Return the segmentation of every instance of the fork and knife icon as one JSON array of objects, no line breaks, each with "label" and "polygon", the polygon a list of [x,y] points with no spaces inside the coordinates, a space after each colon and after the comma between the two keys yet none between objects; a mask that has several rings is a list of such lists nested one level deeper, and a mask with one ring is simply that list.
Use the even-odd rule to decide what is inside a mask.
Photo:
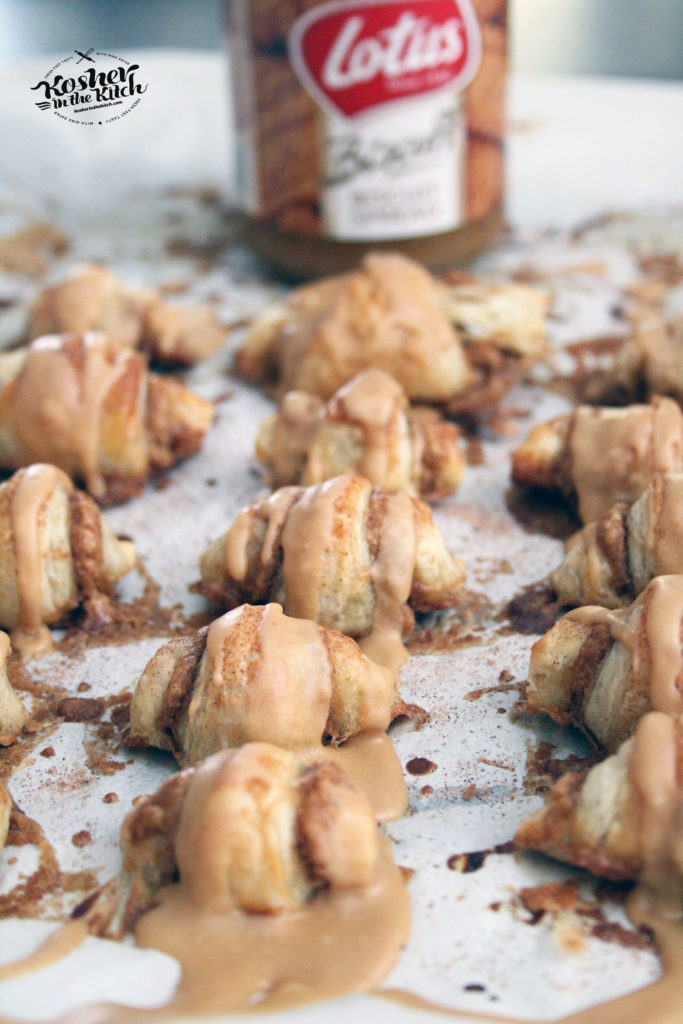
[{"label": "fork and knife icon", "polygon": [[80,59],[75,63],[80,64],[83,59],[87,60],[94,63],[94,59],[89,55],[93,52],[95,48],[91,47],[84,53],[78,50],[73,51],[78,54]]}]

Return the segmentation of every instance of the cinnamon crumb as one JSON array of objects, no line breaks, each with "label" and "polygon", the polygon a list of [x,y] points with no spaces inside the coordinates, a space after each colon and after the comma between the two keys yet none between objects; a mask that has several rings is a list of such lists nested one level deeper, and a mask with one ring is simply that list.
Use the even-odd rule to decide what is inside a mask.
[{"label": "cinnamon crumb", "polygon": [[79,848],[89,845],[92,841],[91,833],[87,830],[82,830],[72,835],[71,840],[73,845]]}]

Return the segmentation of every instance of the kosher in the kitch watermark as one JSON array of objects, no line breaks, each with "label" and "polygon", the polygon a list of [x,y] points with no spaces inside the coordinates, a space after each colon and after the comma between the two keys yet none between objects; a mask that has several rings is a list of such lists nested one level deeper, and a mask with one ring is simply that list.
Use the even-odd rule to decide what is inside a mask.
[{"label": "kosher in the kitch watermark", "polygon": [[49,111],[64,120],[83,125],[100,125],[114,122],[132,111],[140,102],[149,85],[143,81],[139,64],[109,53],[90,49],[77,50],[52,66],[41,79],[31,88],[40,98],[34,103],[40,110]]}]

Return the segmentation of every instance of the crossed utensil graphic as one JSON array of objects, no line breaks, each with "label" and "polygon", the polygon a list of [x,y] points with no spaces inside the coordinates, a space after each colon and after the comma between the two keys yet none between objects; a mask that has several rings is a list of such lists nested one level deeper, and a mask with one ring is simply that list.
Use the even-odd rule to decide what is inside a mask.
[{"label": "crossed utensil graphic", "polygon": [[93,58],[89,56],[94,50],[94,47],[91,47],[84,53],[78,50],[73,51],[78,54],[80,58],[76,63],[80,64],[83,59],[87,60],[94,63],[95,62]]}]

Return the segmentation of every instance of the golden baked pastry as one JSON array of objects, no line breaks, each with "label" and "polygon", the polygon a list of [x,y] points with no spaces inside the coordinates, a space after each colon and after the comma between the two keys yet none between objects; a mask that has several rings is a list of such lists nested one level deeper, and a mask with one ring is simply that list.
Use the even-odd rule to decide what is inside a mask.
[{"label": "golden baked pastry", "polygon": [[[0,631],[0,746],[6,746],[15,741],[27,720],[28,715],[23,703],[9,681],[6,664],[10,649],[10,641],[6,633]],[[0,791],[0,836],[2,832],[2,795]],[[3,844],[0,840],[0,849]]]},{"label": "golden baked pastry", "polygon": [[286,617],[278,604],[256,607],[244,605],[220,617],[198,636],[173,639],[153,656],[136,685],[130,709],[130,746],[151,745],[172,752],[180,764],[194,764],[215,752],[254,741],[271,742],[288,749],[310,750],[320,746],[325,734],[335,746],[360,732],[385,731],[400,708],[393,672],[366,659],[352,639],[336,631],[326,629],[309,620]]},{"label": "golden baked pastry", "polygon": [[4,785],[0,784],[0,851],[4,846],[7,838],[9,827],[12,802],[10,795]]},{"label": "golden baked pastry", "polygon": [[296,289],[284,302],[269,306],[257,317],[236,356],[237,370],[250,381],[276,383],[281,394],[294,389],[327,399],[359,372],[372,367],[391,373],[411,400],[455,406],[455,411],[471,412],[501,396],[487,393],[492,375],[506,373],[504,354],[536,358],[545,349],[544,318],[548,298],[522,285],[487,288],[481,285],[449,286],[436,280],[425,269],[400,254],[376,253],[366,257],[357,271]]},{"label": "golden baked pastry", "polygon": [[68,248],[68,239],[58,228],[46,221],[32,221],[19,229],[0,238],[0,271],[12,274],[23,274],[29,276],[38,276],[44,272],[51,259]]},{"label": "golden baked pastry", "polygon": [[576,499],[583,524],[595,521],[607,513],[616,502],[636,500],[657,473],[678,472],[683,468],[683,418],[678,404],[669,398],[654,397],[648,405],[632,405],[622,408],[579,406],[575,411],[534,427],[525,441],[512,455],[512,476],[514,484],[562,491],[567,497]]},{"label": "golden baked pastry", "polygon": [[619,388],[627,395],[665,395],[676,399],[679,403],[683,402],[683,314],[667,315],[661,310],[657,313],[651,310],[644,319],[635,321],[633,333],[617,351],[611,383]]},{"label": "golden baked pastry", "polygon": [[35,462],[53,462],[80,483],[102,504],[125,500],[141,490],[150,475],[197,451],[214,416],[213,406],[184,387],[180,382],[150,374],[144,356],[125,348],[96,333],[45,336],[22,349],[0,355],[0,468],[13,470]]},{"label": "golden baked pastry", "polygon": [[221,608],[232,608],[244,602],[278,601],[288,615],[312,620],[358,639],[368,657],[397,671],[407,655],[400,641],[408,605],[417,612],[454,606],[465,575],[463,562],[449,553],[425,503],[404,493],[375,487],[358,475],[345,475],[309,488],[295,487],[281,488],[269,497],[255,501],[240,512],[230,529],[207,547],[200,560],[201,582],[197,588]]},{"label": "golden baked pastry", "polygon": [[13,645],[23,654],[37,653],[50,646],[50,635],[45,625],[63,622],[68,612],[95,595],[111,593],[116,582],[134,567],[136,555],[132,541],[117,539],[92,498],[77,489],[63,471],[52,465],[35,464],[19,470],[0,487],[0,626],[12,630]]},{"label": "golden baked pastry", "polygon": [[680,638],[683,616],[683,575],[669,575],[655,578],[628,608],[613,610],[595,606],[578,608],[563,617],[532,647],[527,698],[529,711],[549,714],[557,723],[578,725],[585,729],[604,747],[612,751],[632,733],[640,717],[651,709],[672,715],[683,714],[683,655]]},{"label": "golden baked pastry", "polygon": [[28,335],[30,340],[48,334],[102,332],[117,344],[146,351],[153,360],[180,365],[192,365],[217,351],[225,340],[226,332],[217,319],[214,311],[208,306],[175,306],[164,302],[155,290],[128,288],[109,268],[99,265],[85,265],[75,269],[59,283],[45,289],[37,296],[29,312]]},{"label": "golden baked pastry", "polygon": [[434,499],[456,492],[464,471],[464,461],[458,446],[458,430],[453,424],[444,422],[436,411],[425,407],[411,408],[401,386],[383,370],[371,369],[358,374],[326,403],[314,396],[295,391],[286,393],[277,413],[262,422],[256,441],[256,458],[266,468],[271,486],[278,487],[292,484],[313,485],[347,472],[358,472],[374,484]]},{"label": "golden baked pastry", "polygon": [[683,791],[683,720],[652,711],[641,719],[634,736],[622,743],[617,752],[589,770],[587,774],[565,773],[548,794],[544,807],[523,821],[514,839],[519,848],[539,850],[553,857],[585,868],[599,876],[615,880],[641,880],[654,889],[661,889],[667,876],[680,879],[680,860],[676,859],[676,847],[679,842]]},{"label": "golden baked pastry", "polygon": [[683,472],[656,475],[645,491],[632,505],[617,502],[604,517],[586,526],[569,540],[564,561],[549,575],[550,582],[562,604],[598,604],[615,609],[631,602],[655,576],[683,573]]},{"label": "golden baked pastry", "polygon": [[179,877],[179,884],[197,905],[215,912],[243,911],[248,913],[275,914],[300,908],[322,887],[361,888],[370,884],[379,856],[379,838],[368,800],[349,783],[341,769],[331,764],[305,765],[292,753],[266,743],[250,743],[235,751],[223,751],[165,781],[154,795],[140,799],[123,823],[121,838],[123,863],[122,876],[107,885],[88,914],[89,929],[97,934],[119,939],[133,928],[138,918],[158,902],[159,890]]}]

